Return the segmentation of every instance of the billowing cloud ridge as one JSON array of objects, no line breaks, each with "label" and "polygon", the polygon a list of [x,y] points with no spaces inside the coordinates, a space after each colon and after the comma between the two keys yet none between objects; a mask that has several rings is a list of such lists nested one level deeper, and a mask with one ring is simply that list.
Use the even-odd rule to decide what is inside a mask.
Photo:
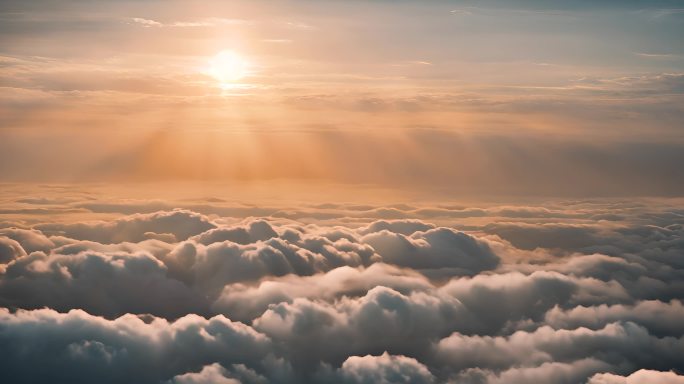
[{"label": "billowing cloud ridge", "polygon": [[[578,383],[601,384],[647,382],[680,384],[684,349],[683,307],[684,277],[682,224],[676,211],[611,203],[614,211],[609,220],[596,222],[593,217],[606,215],[599,204],[542,210],[531,207],[483,208],[473,225],[450,226],[419,219],[382,219],[344,216],[350,212],[379,212],[383,207],[333,205],[307,208],[310,218],[325,210],[327,218],[308,222],[274,216],[234,218],[182,209],[118,216],[112,220],[51,221],[46,218],[33,225],[7,221],[0,229],[0,356],[3,377],[12,382],[267,383],[333,382],[350,383]],[[417,212],[416,207],[396,206],[395,212]],[[425,208],[422,212],[457,208]]]}]

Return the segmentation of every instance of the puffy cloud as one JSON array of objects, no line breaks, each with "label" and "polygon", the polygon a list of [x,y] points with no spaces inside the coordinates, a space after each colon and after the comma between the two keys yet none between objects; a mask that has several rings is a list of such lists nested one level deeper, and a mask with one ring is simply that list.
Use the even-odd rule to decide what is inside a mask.
[{"label": "puffy cloud", "polygon": [[228,378],[229,372],[217,363],[216,363],[203,367],[201,371],[196,373],[188,373],[176,376],[168,384],[241,384],[241,381],[234,378]]},{"label": "puffy cloud", "polygon": [[29,253],[36,251],[48,251],[56,245],[39,230],[31,230],[15,228],[6,228],[4,229],[0,229],[0,235],[13,240],[20,244],[25,251]]},{"label": "puffy cloud", "polygon": [[191,238],[200,244],[207,245],[219,242],[229,241],[241,244],[248,244],[266,240],[279,236],[266,221],[260,220],[253,221],[246,227],[236,226],[238,227],[218,228],[213,229]]},{"label": "puffy cloud", "polygon": [[171,275],[190,284],[199,286],[203,289],[218,294],[226,284],[238,282],[253,282],[268,276],[282,276],[290,274],[306,276],[344,266],[358,266],[367,265],[377,259],[372,248],[362,243],[353,243],[344,238],[334,241],[318,236],[297,236],[295,240],[290,241],[278,237],[243,245],[229,241],[217,242],[206,246],[192,241],[181,243],[167,255],[162,257],[164,261],[169,267]]},{"label": "puffy cloud", "polygon": [[437,275],[471,274],[494,268],[499,264],[499,258],[491,251],[486,243],[482,242],[467,234],[446,228],[436,228],[421,232],[417,232],[409,236],[384,230],[363,236],[362,241],[372,246],[378,254],[382,256],[384,262],[425,271]]},{"label": "puffy cloud", "polygon": [[[193,383],[206,382],[282,383],[335,382],[581,383],[590,380],[642,380],[638,369],[680,372],[683,349],[682,300],[684,296],[681,215],[671,208],[661,211],[645,203],[570,201],[544,207],[511,207],[467,208],[447,204],[431,207],[397,205],[385,207],[357,204],[309,205],[289,210],[267,209],[271,217],[240,219],[219,216],[217,208],[247,216],[255,211],[249,207],[203,207],[213,216],[182,210],[121,216],[109,221],[51,220],[33,212],[31,220],[5,223],[0,231],[0,342],[9,348],[0,353],[0,365],[16,383],[41,381]],[[461,217],[470,224],[448,227],[449,217]],[[49,200],[56,205],[80,204],[77,199]],[[417,220],[422,214],[442,219],[434,224]],[[28,367],[37,360],[46,368],[34,373]],[[176,204],[157,201],[150,209]],[[372,221],[384,215],[398,218]],[[105,215],[117,215],[117,206]]]},{"label": "puffy cloud", "polygon": [[303,277],[292,275],[285,276],[281,278],[265,280],[254,286],[246,285],[238,283],[225,286],[221,295],[214,304],[214,309],[235,319],[244,320],[251,320],[262,314],[269,306],[284,302],[291,302],[296,298],[318,299],[330,302],[343,297],[363,296],[372,288],[378,286],[388,287],[399,292],[407,294],[413,291],[422,291],[434,288],[422,275],[409,270],[405,270],[382,263],[376,263],[363,270],[345,266],[334,269],[326,273]]},{"label": "puffy cloud", "polygon": [[605,370],[611,367],[607,364],[595,359],[588,358],[569,363],[559,362],[554,362],[544,363],[538,366],[524,367],[514,367],[498,373],[490,370],[486,370],[475,368],[467,370],[457,376],[453,382],[467,384],[516,384],[539,383],[549,383],[570,384],[581,383],[585,377],[599,371]]},{"label": "puffy cloud", "polygon": [[509,241],[516,247],[529,250],[539,247],[548,248],[558,248],[566,250],[574,250],[600,243],[600,239],[596,237],[596,227],[589,225],[582,225],[559,223],[537,224],[515,223],[498,223],[494,224],[489,224],[484,227],[484,231],[497,235]]},{"label": "puffy cloud", "polygon": [[[586,255],[574,255],[559,262],[533,265],[517,265],[514,269],[529,271],[542,269],[556,271],[566,275],[580,276],[618,284],[624,288],[626,296],[622,298],[621,302],[636,300],[658,300],[667,301],[684,297],[684,268],[677,267],[677,262],[672,263],[666,260],[658,260],[654,258],[625,253],[620,256],[610,256],[598,254]],[[606,297],[606,303],[613,304],[618,297],[614,296],[610,298]]]},{"label": "puffy cloud", "polygon": [[585,303],[601,302],[608,298],[625,298],[626,294],[621,286],[614,282],[604,282],[596,279],[568,276],[555,272],[538,271],[528,275],[516,272],[476,276],[472,278],[453,279],[439,290],[457,299],[471,312],[475,315],[472,332],[487,333],[495,333],[505,327],[517,327],[518,322],[541,320],[547,311],[557,305],[565,307]]},{"label": "puffy cloud", "polygon": [[[358,298],[344,298],[331,303],[298,298],[289,303],[285,302],[273,305],[252,323],[257,330],[294,347],[291,351],[294,361],[306,365],[321,361],[333,364],[339,364],[351,355],[361,355],[365,353],[379,353],[383,351],[416,357],[425,356],[430,352],[431,340],[446,334],[468,320],[459,318],[466,313],[458,301],[449,297],[436,297],[424,292],[416,292],[406,295],[385,287],[378,286],[370,290],[365,296]],[[317,340],[329,340],[324,344],[319,344]]]},{"label": "puffy cloud", "polygon": [[594,356],[604,362],[616,366],[660,368],[678,366],[677,356],[684,352],[684,339],[670,337],[658,338],[649,334],[647,330],[632,323],[612,323],[599,330],[580,328],[572,330],[557,330],[547,326],[541,327],[532,332],[518,331],[508,336],[467,336],[456,333],[440,341],[436,347],[438,359],[451,369],[458,371],[468,368],[504,369],[514,366],[539,366],[544,363],[580,360],[588,356]]},{"label": "puffy cloud", "polygon": [[384,384],[417,383],[433,383],[435,378],[426,367],[415,359],[402,356],[393,356],[386,352],[379,356],[351,356],[344,362],[339,370],[333,375],[334,381],[343,383],[366,384],[377,383]]},{"label": "puffy cloud", "polygon": [[266,276],[281,276],[292,273],[303,275],[309,275],[315,273],[317,264],[323,264],[326,260],[321,256],[310,252],[306,253],[296,252],[285,243],[277,240],[271,243],[264,243],[244,245],[228,242],[215,243],[208,246],[199,245],[192,242],[185,243],[171,253],[166,260],[169,264],[182,273],[190,273],[191,283],[199,285],[208,290],[219,291],[226,284],[243,281],[254,281]]},{"label": "puffy cloud", "polygon": [[47,307],[63,311],[79,308],[85,309],[90,313],[112,317],[128,313],[152,313],[162,316],[173,318],[189,313],[207,313],[208,303],[204,297],[191,290],[181,282],[167,277],[166,268],[163,263],[148,253],[101,253],[93,251],[85,251],[73,255],[51,254],[47,255],[41,252],[36,252],[18,259],[8,265],[0,281],[0,303],[8,307],[31,308]]},{"label": "puffy cloud", "polygon": [[591,377],[587,384],[636,384],[640,383],[659,384],[680,384],[684,383],[684,376],[678,375],[671,371],[665,372],[641,369],[625,377],[609,373],[598,373]]},{"label": "puffy cloud", "polygon": [[109,222],[96,222],[65,224],[48,224],[38,225],[37,229],[52,235],[61,235],[75,239],[96,241],[101,243],[138,242],[150,238],[150,234],[172,234],[177,239],[182,240],[216,227],[207,217],[193,212],[183,210],[165,211],[148,214],[136,214]]},{"label": "puffy cloud", "polygon": [[419,231],[427,231],[436,227],[434,225],[417,220],[394,220],[390,221],[382,220],[374,222],[358,231],[358,232],[363,235],[383,231],[383,230],[408,236]]},{"label": "puffy cloud", "polygon": [[8,237],[0,236],[0,264],[5,264],[17,258],[26,254],[20,243]]},{"label": "puffy cloud", "polygon": [[[484,226],[483,230],[487,233],[495,234],[508,241],[514,246],[524,249],[547,248],[554,249],[564,252],[598,253],[623,257],[631,255],[638,255],[661,263],[676,264],[681,268],[684,264],[675,255],[679,254],[684,248],[684,228],[681,224],[682,219],[679,214],[671,211],[671,215],[656,214],[659,225],[647,224],[633,224],[629,222],[619,224],[600,224],[592,223],[580,224],[559,222],[549,223],[491,223]],[[655,220],[650,213],[645,217],[650,221]]]},{"label": "puffy cloud", "polygon": [[568,329],[580,327],[588,327],[595,329],[604,326],[609,323],[620,321],[628,321],[637,323],[649,329],[651,333],[662,335],[672,335],[681,337],[684,333],[684,325],[681,320],[684,316],[684,307],[681,301],[672,301],[668,303],[657,301],[641,301],[634,305],[608,305],[604,304],[597,306],[577,306],[565,310],[555,307],[545,314],[544,323],[551,325],[555,328]]},{"label": "puffy cloud", "polygon": [[208,320],[191,314],[172,322],[158,318],[127,315],[111,320],[96,317],[79,310],[62,313],[47,309],[11,313],[5,309],[0,309],[0,341],[3,346],[0,355],[3,367],[3,377],[14,383],[43,382],[92,382],[94,378],[103,383],[137,382],[142,383],[157,383],[185,373],[198,371],[204,366],[217,362],[223,365],[242,364],[252,367],[263,367],[262,362],[273,346],[267,337],[240,323],[232,322],[221,315]]}]

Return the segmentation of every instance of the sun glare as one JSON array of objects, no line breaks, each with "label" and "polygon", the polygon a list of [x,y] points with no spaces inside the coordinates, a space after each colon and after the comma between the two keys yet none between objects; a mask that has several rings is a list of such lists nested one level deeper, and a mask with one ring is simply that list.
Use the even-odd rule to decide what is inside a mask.
[{"label": "sun glare", "polygon": [[209,69],[208,73],[218,81],[223,86],[229,85],[242,79],[248,75],[249,65],[247,61],[239,54],[233,51],[225,50],[215,55],[209,62]]}]

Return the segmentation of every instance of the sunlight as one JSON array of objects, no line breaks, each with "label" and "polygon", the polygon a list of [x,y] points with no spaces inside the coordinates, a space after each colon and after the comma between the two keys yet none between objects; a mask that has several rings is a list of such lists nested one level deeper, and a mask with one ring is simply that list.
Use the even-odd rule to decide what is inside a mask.
[{"label": "sunlight", "polygon": [[209,62],[209,67],[208,74],[218,81],[222,88],[230,88],[236,82],[249,75],[249,64],[245,58],[235,51],[228,50],[224,50],[215,55]]}]

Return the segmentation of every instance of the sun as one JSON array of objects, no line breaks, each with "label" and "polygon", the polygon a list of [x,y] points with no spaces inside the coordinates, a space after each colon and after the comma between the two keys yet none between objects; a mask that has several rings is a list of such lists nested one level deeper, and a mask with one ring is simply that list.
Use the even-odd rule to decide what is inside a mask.
[{"label": "sun", "polygon": [[249,64],[245,58],[235,51],[225,50],[215,55],[209,62],[209,67],[208,74],[215,78],[222,86],[237,82],[245,77],[249,74]]}]

